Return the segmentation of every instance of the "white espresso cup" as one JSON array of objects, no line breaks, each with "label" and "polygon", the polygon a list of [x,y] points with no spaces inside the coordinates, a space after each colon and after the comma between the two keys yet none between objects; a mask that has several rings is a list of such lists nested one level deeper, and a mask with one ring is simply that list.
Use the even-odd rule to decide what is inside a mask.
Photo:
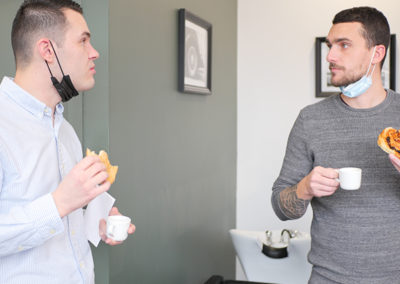
[{"label": "white espresso cup", "polygon": [[128,217],[120,215],[111,215],[113,216],[108,216],[107,221],[107,237],[112,239],[116,241],[122,241],[126,239],[128,235],[128,231],[131,221],[132,220]]},{"label": "white espresso cup", "polygon": [[345,167],[347,168],[341,168],[337,170],[336,170],[339,174],[339,178],[337,179],[340,183],[340,187],[343,189],[348,190],[355,190],[359,189],[361,184],[362,170],[359,168],[349,167]]}]

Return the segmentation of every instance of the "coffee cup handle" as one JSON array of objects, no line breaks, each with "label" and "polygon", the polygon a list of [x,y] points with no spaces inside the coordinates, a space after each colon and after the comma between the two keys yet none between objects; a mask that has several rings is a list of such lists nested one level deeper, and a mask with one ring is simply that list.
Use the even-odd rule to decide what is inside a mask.
[{"label": "coffee cup handle", "polygon": [[[333,169],[338,173],[339,175],[339,170],[338,169]],[[339,178],[335,178],[336,181],[340,182]]]}]

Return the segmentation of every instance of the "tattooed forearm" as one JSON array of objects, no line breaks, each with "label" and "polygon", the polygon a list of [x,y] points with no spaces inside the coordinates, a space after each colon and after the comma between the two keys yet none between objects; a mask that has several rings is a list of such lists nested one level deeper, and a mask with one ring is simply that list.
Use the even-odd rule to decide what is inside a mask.
[{"label": "tattooed forearm", "polygon": [[280,193],[280,205],[281,209],[286,216],[291,219],[295,219],[299,218],[305,214],[309,201],[298,198],[296,192],[297,188],[297,184],[295,186],[287,188]]}]

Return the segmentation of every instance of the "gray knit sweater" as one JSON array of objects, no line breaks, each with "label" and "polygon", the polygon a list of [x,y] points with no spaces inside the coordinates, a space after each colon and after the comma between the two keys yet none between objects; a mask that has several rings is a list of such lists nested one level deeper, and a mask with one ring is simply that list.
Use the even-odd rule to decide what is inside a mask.
[{"label": "gray knit sweater", "polygon": [[346,191],[339,188],[332,196],[312,199],[313,217],[311,229],[312,243],[308,258],[313,267],[310,283],[400,283],[400,175],[388,159],[388,155],[377,146],[377,137],[384,128],[389,126],[400,130],[400,95],[389,90],[385,101],[375,107],[368,109],[354,109],[345,104],[337,94],[322,101],[304,108],[300,113],[291,131],[280,175],[273,185],[272,204],[276,214],[281,220],[288,220],[281,208],[279,193],[286,188],[296,184],[316,166],[333,168],[350,167],[358,167],[363,170],[361,189],[354,191]]}]

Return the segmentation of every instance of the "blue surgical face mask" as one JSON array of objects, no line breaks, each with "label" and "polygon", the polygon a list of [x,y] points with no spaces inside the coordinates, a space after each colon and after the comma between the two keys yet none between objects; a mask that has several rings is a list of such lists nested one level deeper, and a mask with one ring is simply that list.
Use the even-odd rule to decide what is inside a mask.
[{"label": "blue surgical face mask", "polygon": [[342,93],[346,96],[350,98],[354,98],[359,96],[364,93],[369,89],[372,84],[372,75],[374,71],[376,64],[373,65],[372,71],[370,75],[368,75],[372,62],[372,61],[375,54],[376,45],[374,48],[373,54],[370,61],[368,69],[366,73],[362,78],[357,81],[346,86],[341,86],[340,89]]}]

